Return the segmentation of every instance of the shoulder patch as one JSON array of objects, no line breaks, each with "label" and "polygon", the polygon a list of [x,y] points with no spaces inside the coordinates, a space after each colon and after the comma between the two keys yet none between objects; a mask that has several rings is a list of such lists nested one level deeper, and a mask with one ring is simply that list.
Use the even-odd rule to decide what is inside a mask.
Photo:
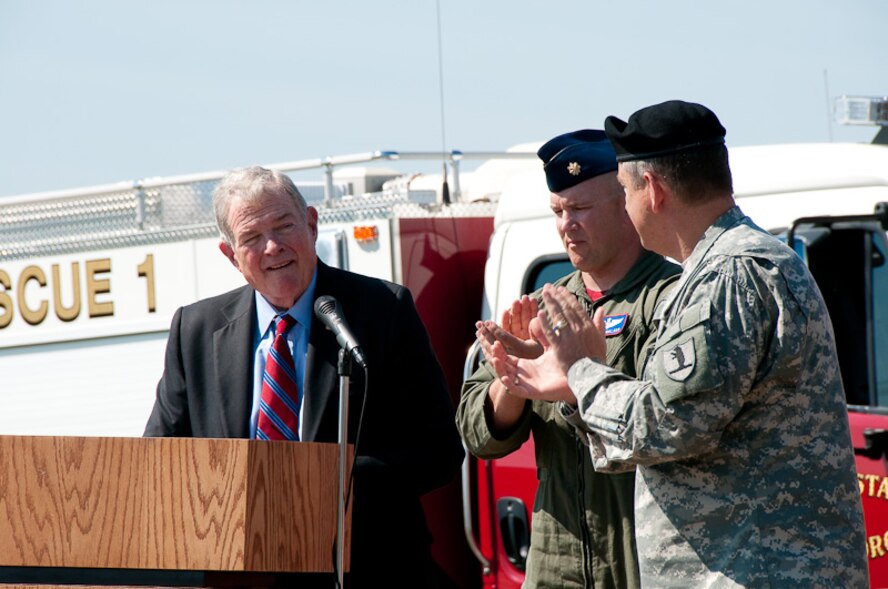
[{"label": "shoulder patch", "polygon": [[605,332],[605,337],[611,337],[621,334],[624,330],[628,323],[629,315],[627,314],[620,314],[622,315],[604,316]]},{"label": "shoulder patch", "polygon": [[681,382],[687,379],[694,369],[696,361],[694,342],[693,337],[686,341],[675,346],[665,352],[664,367],[667,376],[676,381]]}]

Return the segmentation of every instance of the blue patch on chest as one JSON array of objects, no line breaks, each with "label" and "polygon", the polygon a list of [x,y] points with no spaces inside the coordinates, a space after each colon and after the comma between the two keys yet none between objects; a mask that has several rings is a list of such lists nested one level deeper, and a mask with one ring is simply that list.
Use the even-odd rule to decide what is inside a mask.
[{"label": "blue patch on chest", "polygon": [[621,314],[623,315],[604,316],[605,330],[605,337],[611,337],[621,334],[624,330],[628,323],[629,315],[627,314]]}]

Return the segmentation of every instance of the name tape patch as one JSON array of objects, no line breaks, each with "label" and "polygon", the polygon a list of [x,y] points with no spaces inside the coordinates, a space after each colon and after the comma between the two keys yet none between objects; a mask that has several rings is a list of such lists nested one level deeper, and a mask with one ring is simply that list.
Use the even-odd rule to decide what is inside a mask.
[{"label": "name tape patch", "polygon": [[610,337],[618,335],[622,333],[628,323],[629,314],[620,314],[622,315],[604,316],[605,332],[605,336]]}]

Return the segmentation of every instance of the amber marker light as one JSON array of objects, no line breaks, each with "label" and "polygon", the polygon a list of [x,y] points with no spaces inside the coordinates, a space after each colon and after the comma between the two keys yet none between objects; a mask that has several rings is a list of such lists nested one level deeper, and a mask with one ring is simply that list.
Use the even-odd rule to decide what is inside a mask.
[{"label": "amber marker light", "polygon": [[361,242],[367,242],[377,240],[379,234],[377,226],[373,225],[368,226],[353,226],[353,234],[356,241]]}]

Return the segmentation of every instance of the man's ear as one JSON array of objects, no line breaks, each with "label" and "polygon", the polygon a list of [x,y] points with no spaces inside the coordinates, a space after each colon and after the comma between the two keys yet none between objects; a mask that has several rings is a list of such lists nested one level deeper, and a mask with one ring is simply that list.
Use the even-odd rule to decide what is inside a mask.
[{"label": "man's ear", "polygon": [[655,213],[661,213],[667,201],[671,196],[671,189],[662,180],[659,176],[650,172],[644,172],[645,185],[648,192],[647,197],[649,201],[650,210]]},{"label": "man's ear", "polygon": [[225,255],[234,266],[236,269],[240,270],[239,266],[234,254],[234,251],[230,244],[224,241],[220,241],[219,246],[220,251]]},{"label": "man's ear", "polygon": [[318,231],[318,212],[314,207],[310,206],[306,210],[306,220],[312,234],[313,238],[313,242],[317,243]]}]

